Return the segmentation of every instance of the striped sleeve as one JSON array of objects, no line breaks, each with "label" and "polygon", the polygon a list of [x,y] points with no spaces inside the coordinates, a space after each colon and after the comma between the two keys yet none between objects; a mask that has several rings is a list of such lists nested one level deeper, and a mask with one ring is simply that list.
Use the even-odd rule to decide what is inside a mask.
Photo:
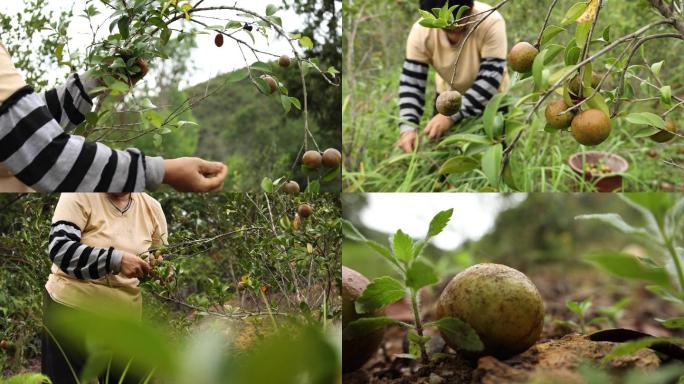
[{"label": "striped sleeve", "polygon": [[107,273],[118,274],[120,270],[123,253],[112,248],[100,248],[90,247],[81,243],[81,229],[76,225],[68,221],[58,221],[52,224],[49,237],[48,250],[51,261],[65,273],[80,280],[103,278]]},{"label": "striped sleeve", "polygon": [[147,157],[138,149],[129,149],[124,151],[114,150],[100,143],[86,141],[83,137],[70,135],[64,132],[53,116],[45,101],[28,86],[18,91],[0,106],[0,162],[4,165],[23,183],[40,192],[73,192],[77,191],[90,192],[132,192],[157,189],[161,183],[164,175],[164,164],[162,157]]},{"label": "striped sleeve", "polygon": [[423,114],[424,110],[425,100],[426,84],[428,77],[428,65],[414,60],[405,59],[400,79],[399,96],[400,119],[402,120],[400,127],[400,133],[417,129],[412,124],[418,125]]},{"label": "striped sleeve", "polygon": [[42,93],[40,95],[53,118],[67,131],[73,129],[85,120],[85,114],[91,111],[93,105],[93,101],[88,94],[79,75],[75,74],[70,76],[65,84]]},{"label": "striped sleeve", "polygon": [[463,94],[461,111],[455,115],[451,116],[452,120],[457,123],[464,119],[478,116],[482,114],[486,106],[493,97],[497,94],[503,78],[504,70],[506,63],[506,59],[494,58],[482,58],[480,64],[479,72],[474,84]]}]

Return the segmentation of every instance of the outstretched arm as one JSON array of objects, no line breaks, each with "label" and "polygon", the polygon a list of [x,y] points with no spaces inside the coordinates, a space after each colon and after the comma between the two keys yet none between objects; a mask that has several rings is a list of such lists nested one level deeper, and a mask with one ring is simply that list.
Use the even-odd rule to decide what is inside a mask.
[{"label": "outstretched arm", "polygon": [[48,91],[41,93],[40,96],[44,101],[54,119],[67,131],[73,129],[85,120],[85,114],[91,111],[93,104],[91,90],[97,86],[97,81],[88,73],[80,75],[74,73],[67,79],[66,83]]}]

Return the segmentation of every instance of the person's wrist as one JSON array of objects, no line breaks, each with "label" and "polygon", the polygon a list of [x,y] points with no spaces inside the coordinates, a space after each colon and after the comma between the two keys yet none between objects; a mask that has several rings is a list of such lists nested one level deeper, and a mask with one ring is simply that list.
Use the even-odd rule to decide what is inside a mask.
[{"label": "person's wrist", "polygon": [[113,249],[110,261],[110,267],[112,274],[119,274],[121,271],[122,264],[124,256],[124,252],[117,250]]}]

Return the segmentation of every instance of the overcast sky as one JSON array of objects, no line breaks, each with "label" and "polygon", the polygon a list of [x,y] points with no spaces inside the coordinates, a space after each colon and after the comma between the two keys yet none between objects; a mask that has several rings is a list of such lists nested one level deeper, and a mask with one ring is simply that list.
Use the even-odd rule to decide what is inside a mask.
[{"label": "overcast sky", "polygon": [[373,229],[389,233],[393,233],[400,229],[414,238],[423,238],[433,216],[439,211],[454,208],[453,216],[447,228],[432,241],[434,245],[446,250],[451,250],[456,248],[468,239],[478,239],[492,229],[496,217],[501,210],[508,207],[512,200],[517,204],[526,198],[526,194],[515,194],[510,200],[504,200],[500,194],[438,193],[377,193],[368,195],[368,205],[361,213],[361,219],[365,225]]},{"label": "overcast sky", "polygon": [[[229,72],[235,69],[244,67],[244,60],[236,45],[227,39],[222,49],[217,49],[214,45],[214,35],[200,35],[197,39],[197,47],[192,54],[196,70],[187,74],[186,82],[182,86],[200,83],[214,77],[219,74]],[[91,41],[92,37],[87,20],[81,17],[74,17],[69,32],[70,40],[70,46],[83,48]],[[279,5],[283,2],[276,0],[205,0],[202,6],[235,5],[264,14],[267,4]],[[272,39],[268,41],[263,38],[258,38],[255,48],[269,52],[284,54],[291,52],[289,45],[284,39]],[[285,31],[293,31],[302,28],[304,18],[291,11],[281,11],[276,14],[282,18]],[[86,0],[47,0],[50,9],[55,10],[73,3],[74,15],[80,15],[85,7]],[[0,12],[13,14],[21,10],[24,6],[25,0],[0,0]],[[234,12],[212,12],[211,17],[228,18],[236,16]],[[51,79],[67,72],[66,68],[55,69],[54,76],[48,76]],[[95,4],[109,16],[112,10],[106,11],[98,0]],[[226,24],[224,22],[202,19],[209,24]],[[248,41],[249,37],[243,33],[234,35]],[[250,62],[256,61],[253,57],[247,57]],[[268,61],[269,57],[264,57],[262,61]],[[99,15],[100,20],[104,19],[103,15]],[[107,28],[101,28],[107,33]]]}]

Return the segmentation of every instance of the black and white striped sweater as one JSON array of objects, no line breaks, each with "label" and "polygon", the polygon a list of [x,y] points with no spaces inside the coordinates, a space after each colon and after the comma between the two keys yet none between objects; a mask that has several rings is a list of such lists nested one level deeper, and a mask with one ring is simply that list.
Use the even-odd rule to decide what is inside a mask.
[{"label": "black and white striped sweater", "polygon": [[77,74],[73,74],[64,85],[39,95],[27,86],[17,91],[0,106],[0,162],[6,167],[23,183],[39,192],[129,192],[158,189],[164,175],[164,165],[162,157],[147,157],[138,149],[114,150],[101,143],[87,142],[83,137],[70,135],[61,127],[73,128],[85,120],[85,114],[91,110],[93,103]]},{"label": "black and white striped sweater", "polygon": [[[400,124],[400,133],[415,130],[424,112],[426,86],[429,68],[428,64],[408,59],[405,59],[400,79],[399,102],[401,123]],[[506,60],[497,58],[481,58],[479,72],[472,86],[463,94],[461,111],[451,117],[453,122],[457,123],[464,119],[478,116],[482,114],[488,102],[497,94],[503,78]]]},{"label": "black and white striped sweater", "polygon": [[65,273],[80,280],[89,279],[97,279],[103,277],[108,273],[117,274],[120,272],[121,262],[123,257],[123,253],[110,247],[109,249],[90,247],[81,243],[81,229],[76,225],[68,221],[58,221],[52,224],[49,239],[48,250],[51,261]]}]

